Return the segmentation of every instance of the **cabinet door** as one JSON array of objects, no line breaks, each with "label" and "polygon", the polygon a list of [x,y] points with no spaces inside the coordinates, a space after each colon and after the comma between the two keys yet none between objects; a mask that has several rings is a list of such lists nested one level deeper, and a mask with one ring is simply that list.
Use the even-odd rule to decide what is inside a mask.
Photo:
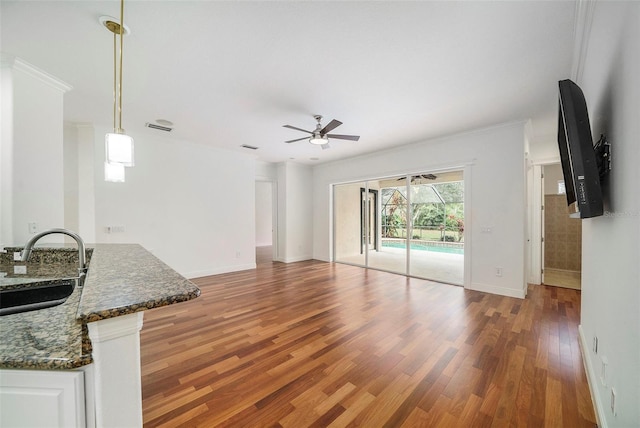
[{"label": "cabinet door", "polygon": [[77,371],[4,370],[0,370],[0,427],[85,427],[84,381],[83,372]]}]

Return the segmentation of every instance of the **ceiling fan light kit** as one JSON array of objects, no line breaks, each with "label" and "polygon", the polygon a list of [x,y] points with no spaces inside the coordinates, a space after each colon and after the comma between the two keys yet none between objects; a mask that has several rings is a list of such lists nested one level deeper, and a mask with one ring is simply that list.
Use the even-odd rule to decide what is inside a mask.
[{"label": "ceiling fan light kit", "polygon": [[310,143],[312,144],[319,145],[323,145],[328,144],[328,137],[324,136],[325,137],[319,136],[315,136],[314,134],[309,140]]},{"label": "ceiling fan light kit", "polygon": [[320,145],[323,150],[330,148],[329,143],[329,138],[354,141],[358,141],[360,137],[358,136],[351,135],[329,134],[329,132],[341,125],[343,123],[334,119],[323,128],[321,123],[322,119],[322,115],[315,115],[314,118],[317,122],[315,130],[310,131],[289,125],[283,125],[283,127],[300,131],[305,132],[312,135],[309,137],[304,137],[292,140],[285,141],[285,143],[291,143],[304,140],[308,140],[309,143],[315,145]]}]

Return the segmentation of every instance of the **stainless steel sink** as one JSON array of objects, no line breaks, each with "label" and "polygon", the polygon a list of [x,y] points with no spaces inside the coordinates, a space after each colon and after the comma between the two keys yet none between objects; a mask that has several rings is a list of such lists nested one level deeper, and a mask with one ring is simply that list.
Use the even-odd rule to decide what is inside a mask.
[{"label": "stainless steel sink", "polygon": [[0,290],[0,316],[46,308],[56,306],[64,303],[73,292],[77,281],[73,279],[62,279],[49,282],[41,285],[22,288],[17,288],[5,290]]}]

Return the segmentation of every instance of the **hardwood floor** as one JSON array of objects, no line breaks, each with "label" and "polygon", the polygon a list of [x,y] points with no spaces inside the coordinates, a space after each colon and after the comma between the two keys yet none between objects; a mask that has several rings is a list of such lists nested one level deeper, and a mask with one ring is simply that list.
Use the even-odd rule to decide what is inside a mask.
[{"label": "hardwood floor", "polygon": [[257,269],[197,279],[203,295],[192,301],[147,311],[141,339],[144,426],[229,427],[348,427],[463,427],[506,426],[595,427],[595,418],[577,339],[580,305],[580,291],[544,286],[530,286],[528,298],[522,300],[475,292],[452,286],[345,265],[311,261],[287,264],[269,262],[268,258]]}]

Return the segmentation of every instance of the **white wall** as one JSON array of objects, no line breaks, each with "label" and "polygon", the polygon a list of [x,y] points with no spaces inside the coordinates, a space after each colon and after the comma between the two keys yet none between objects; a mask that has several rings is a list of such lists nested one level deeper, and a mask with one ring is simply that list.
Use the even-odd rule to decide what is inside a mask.
[{"label": "white wall", "polygon": [[[579,70],[577,82],[585,93],[594,138],[598,138],[600,133],[605,133],[612,146],[612,170],[603,188],[605,200],[605,216],[583,220],[581,338],[584,344],[588,373],[594,394],[594,399],[603,427],[623,427],[640,426],[640,199],[638,195],[640,152],[640,2],[596,2],[584,62],[584,70]],[[616,392],[616,415],[610,409],[610,397],[612,387]],[[605,382],[600,379],[602,359],[608,359]],[[598,353],[594,352],[592,345],[594,336],[598,338]]]},{"label": "white wall", "polygon": [[256,231],[256,246],[268,246],[272,245],[272,213],[273,209],[272,204],[273,186],[271,182],[265,181],[256,181],[255,196],[256,218],[255,217]]},{"label": "white wall", "polygon": [[312,258],[313,220],[314,207],[313,202],[313,175],[310,167],[290,162],[277,163],[278,210],[278,253],[275,258],[279,261],[288,263]]},{"label": "white wall", "polygon": [[[74,231],[79,233],[79,217],[80,213],[79,204],[79,179],[78,175],[79,165],[78,135],[77,128],[71,124],[65,123],[63,129],[63,161],[64,199],[64,228]],[[85,240],[87,238],[81,235]]]},{"label": "white wall", "polygon": [[[314,214],[313,257],[322,260],[331,260],[332,243],[331,184],[412,173],[465,167],[465,184],[470,192],[465,200],[469,214],[465,220],[465,239],[468,250],[464,258],[470,258],[470,270],[466,286],[470,288],[509,296],[524,297],[526,290],[524,273],[525,243],[525,206],[524,123],[513,123],[411,145],[337,162],[319,165],[314,168]],[[503,277],[495,276],[495,267],[503,267]],[[489,227],[492,233],[480,232]]]},{"label": "white wall", "polygon": [[96,243],[95,212],[95,171],[94,160],[95,130],[90,124],[65,123],[63,136],[64,144],[64,171],[65,193],[65,222],[64,227],[78,233],[86,243]]},{"label": "white wall", "polygon": [[0,171],[0,248],[4,244],[13,244],[13,223],[12,219],[13,207],[13,73],[12,69],[13,63],[13,58],[6,58],[0,52]]},{"label": "white wall", "polygon": [[[36,223],[38,232],[46,229],[64,227],[63,141],[62,136],[63,94],[71,87],[20,59],[2,55],[2,140],[0,147],[2,172],[1,229],[0,244],[23,245],[33,233],[29,233],[28,222]],[[41,242],[63,242],[64,238],[60,234],[44,237]]]},{"label": "white wall", "polygon": [[277,164],[256,160],[255,163],[255,179],[261,181],[265,181],[276,182],[278,177]]},{"label": "white wall", "polygon": [[[217,149],[189,142],[170,139],[153,130],[134,134],[136,166],[126,169],[126,183],[104,182],[104,134],[108,129],[95,129],[95,221],[97,242],[138,242],[187,278],[255,268],[255,199],[254,160],[252,156]],[[124,232],[108,234],[104,229],[108,226],[124,227]]]},{"label": "white wall", "polygon": [[[95,150],[95,132],[93,126],[86,124],[75,124],[76,131],[78,155],[78,168],[77,175],[79,183],[78,186],[78,233],[88,242],[96,242],[96,223],[95,182],[96,173],[94,164]],[[104,153],[104,147],[98,147],[98,153]],[[99,140],[103,141],[103,136],[101,135]],[[99,166],[101,172],[102,165]]]}]

